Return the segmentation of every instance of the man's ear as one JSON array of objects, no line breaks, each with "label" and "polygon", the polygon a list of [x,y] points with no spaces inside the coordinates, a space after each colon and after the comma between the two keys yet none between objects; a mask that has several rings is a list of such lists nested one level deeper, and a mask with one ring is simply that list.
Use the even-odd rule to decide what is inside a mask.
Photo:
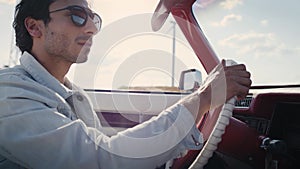
[{"label": "man's ear", "polygon": [[39,21],[30,17],[27,17],[24,22],[26,28],[28,32],[32,37],[36,37],[38,38],[42,36],[41,25],[39,25],[43,22],[41,21]]}]

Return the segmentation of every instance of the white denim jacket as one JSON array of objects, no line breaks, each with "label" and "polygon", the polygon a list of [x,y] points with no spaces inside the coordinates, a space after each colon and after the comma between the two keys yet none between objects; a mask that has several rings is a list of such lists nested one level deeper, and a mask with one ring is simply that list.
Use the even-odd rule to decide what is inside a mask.
[{"label": "white denim jacket", "polygon": [[[170,159],[175,158],[183,154],[188,149],[199,149],[202,147],[203,139],[201,134],[195,126],[193,116],[184,106],[177,104],[164,111],[157,117],[152,118],[148,121],[133,128],[120,132],[116,135],[109,137],[103,134],[101,125],[84,91],[67,81],[65,87],[40,65],[34,57],[25,51],[20,60],[21,64],[12,68],[0,70],[0,168],[6,168],[16,169],[23,168],[46,169],[96,169],[100,168],[105,169],[113,169],[117,168],[128,169],[136,168],[151,169],[158,167]],[[70,104],[70,99],[73,104]]]}]

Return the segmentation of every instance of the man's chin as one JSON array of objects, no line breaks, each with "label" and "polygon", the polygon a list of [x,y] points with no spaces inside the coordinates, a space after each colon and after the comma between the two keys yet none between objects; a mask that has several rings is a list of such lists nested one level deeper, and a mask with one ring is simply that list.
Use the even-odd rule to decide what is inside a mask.
[{"label": "man's chin", "polygon": [[76,60],[76,63],[83,63],[87,61],[88,60],[88,56],[90,52],[90,49],[85,49],[87,50],[81,50],[81,51]]},{"label": "man's chin", "polygon": [[84,63],[88,60],[88,56],[87,55],[85,56],[80,56],[76,59],[75,63]]}]

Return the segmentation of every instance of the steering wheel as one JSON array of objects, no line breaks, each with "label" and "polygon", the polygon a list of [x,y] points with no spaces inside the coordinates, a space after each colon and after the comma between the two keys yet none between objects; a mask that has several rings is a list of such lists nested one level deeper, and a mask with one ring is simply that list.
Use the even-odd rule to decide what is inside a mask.
[{"label": "steering wheel", "polygon": [[[190,169],[202,169],[217,148],[218,143],[222,141],[222,136],[225,132],[225,128],[229,123],[231,116],[232,118],[232,113],[235,106],[236,97],[234,97],[229,100],[222,106],[221,111],[218,111],[218,109],[211,111],[213,112],[207,112],[206,117],[202,118],[200,122],[198,127],[203,134],[204,138],[208,138],[206,142],[198,155],[194,161],[189,168]],[[238,64],[235,61],[231,60],[226,60],[226,66],[230,66]],[[206,125],[205,122],[209,122]]]},{"label": "steering wheel", "polygon": [[[196,169],[203,168],[213,154],[217,147],[218,143],[222,140],[221,138],[225,131],[226,126],[229,124],[230,119],[232,116],[232,112],[235,106],[236,97],[234,97],[227,101],[223,106],[206,113],[202,118],[199,123],[198,127],[201,132],[206,140],[202,149],[188,169]],[[160,0],[160,1],[152,17],[152,29],[157,32],[162,26],[165,22],[168,16],[171,11],[171,8],[180,2],[180,0]],[[194,159],[194,155],[193,157],[184,157],[180,160],[176,160],[174,164],[172,165],[172,169],[180,168],[180,167],[184,161],[182,160],[187,160]],[[230,66],[236,64],[233,60],[226,61],[226,66]]]},{"label": "steering wheel", "polygon": [[[222,111],[214,110],[213,112],[209,112],[206,118],[205,117],[205,122],[209,122],[209,124],[205,124],[202,129],[201,131],[204,135],[210,133],[208,138],[206,142],[198,155],[194,161],[189,168],[190,169],[201,169],[205,166],[209,159],[217,148],[218,143],[221,142],[222,138],[221,138],[225,131],[226,126],[229,124],[230,119],[232,116],[232,112],[235,106],[235,104],[236,98],[232,98],[224,104],[221,110]],[[209,114],[212,113],[211,117]],[[204,123],[203,121],[199,124]]]},{"label": "steering wheel", "polygon": [[[229,123],[231,116],[232,118],[232,113],[235,106],[236,97],[233,97],[224,104],[223,106],[208,112],[203,116],[198,125],[198,128],[201,132],[206,140],[202,148],[196,158],[192,155],[188,155],[182,158],[175,160],[175,162],[172,166],[172,169],[182,168],[182,166],[186,167],[186,161],[190,161],[194,159],[192,163],[189,167],[189,169],[202,169],[207,163],[209,159],[210,159],[217,148],[222,139],[222,135],[225,133],[225,129],[226,127]],[[235,64],[237,63],[231,60],[226,60],[226,66],[230,66]]]}]

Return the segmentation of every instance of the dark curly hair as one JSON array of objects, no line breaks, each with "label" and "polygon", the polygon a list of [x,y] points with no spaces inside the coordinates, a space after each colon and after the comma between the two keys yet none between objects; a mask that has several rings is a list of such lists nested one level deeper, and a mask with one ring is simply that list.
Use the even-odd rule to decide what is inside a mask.
[{"label": "dark curly hair", "polygon": [[15,9],[15,14],[14,19],[13,26],[15,30],[16,41],[16,45],[18,46],[22,53],[26,51],[30,52],[32,49],[33,41],[24,24],[24,22],[27,17],[31,17],[34,19],[39,20],[43,20],[45,24],[49,23],[50,19],[49,12],[49,8],[50,4],[51,4],[57,0],[21,0],[19,4],[18,3]]}]

